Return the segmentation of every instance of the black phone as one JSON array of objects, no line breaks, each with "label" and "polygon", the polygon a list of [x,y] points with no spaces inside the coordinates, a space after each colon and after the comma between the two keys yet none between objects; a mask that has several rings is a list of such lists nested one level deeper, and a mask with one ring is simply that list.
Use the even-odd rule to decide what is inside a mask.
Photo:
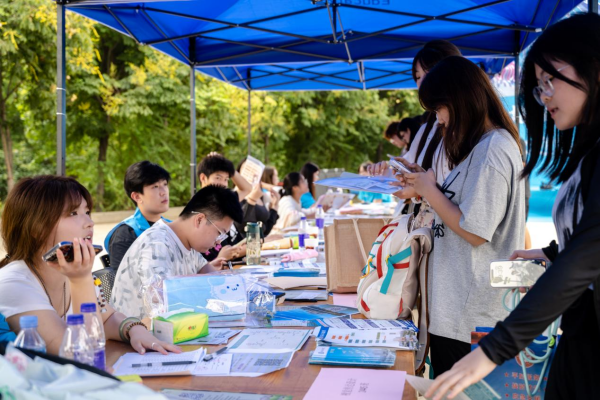
[{"label": "black phone", "polygon": [[[43,260],[47,262],[57,262],[57,250],[60,249],[63,253],[67,262],[72,262],[74,258],[73,243],[68,241],[64,241],[59,243],[42,256]],[[96,255],[103,251],[103,247],[99,245],[93,245]]]}]

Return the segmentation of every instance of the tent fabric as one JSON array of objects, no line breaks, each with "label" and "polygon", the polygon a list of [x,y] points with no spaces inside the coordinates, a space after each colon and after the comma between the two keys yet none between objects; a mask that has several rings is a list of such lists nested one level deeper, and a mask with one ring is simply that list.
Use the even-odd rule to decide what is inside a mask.
[{"label": "tent fabric", "polygon": [[465,56],[473,58],[491,72],[498,72],[504,64],[503,58],[512,58],[534,40],[541,31],[577,6],[580,1],[565,0],[446,0],[411,1],[405,0],[222,0],[216,1],[196,0],[131,2],[110,0],[74,0],[66,5],[68,9],[106,25],[205,73],[241,88],[251,90],[318,90],[391,89],[414,88],[410,71],[411,60],[424,43],[433,39],[447,39],[457,45]]}]

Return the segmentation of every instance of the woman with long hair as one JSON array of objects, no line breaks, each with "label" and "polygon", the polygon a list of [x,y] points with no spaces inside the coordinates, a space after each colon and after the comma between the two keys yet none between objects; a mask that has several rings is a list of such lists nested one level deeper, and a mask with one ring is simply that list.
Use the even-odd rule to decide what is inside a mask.
[{"label": "woman with long hair", "polygon": [[279,218],[275,226],[276,230],[281,230],[287,227],[292,226],[298,223],[302,216],[313,217],[315,213],[315,208],[306,209],[301,206],[301,199],[304,194],[308,193],[308,183],[305,177],[301,174],[297,172],[291,172],[285,176],[283,183],[283,188],[281,196],[281,200],[279,200]]},{"label": "woman with long hair", "polygon": [[[429,113],[426,122],[420,128],[411,142],[407,153],[397,160],[406,163],[416,163],[426,170],[432,168],[436,176],[437,183],[441,185],[451,171],[443,146],[441,133],[438,129],[438,123],[435,113]],[[440,62],[448,57],[455,56],[461,56],[460,50],[453,44],[445,40],[432,40],[426,44],[414,57],[412,65],[412,75],[418,89],[429,72]],[[388,172],[388,163],[384,161],[370,167],[369,171],[373,176]],[[417,197],[411,187],[405,187],[394,195],[400,198],[408,199]]]},{"label": "woman with long hair", "polygon": [[310,208],[314,206],[316,202],[316,194],[315,182],[319,180],[319,173],[320,169],[317,165],[311,162],[306,162],[302,167],[300,172],[306,180],[308,185],[308,192],[304,194],[301,198],[301,202],[302,208],[306,209]]},{"label": "woman with long hair", "polygon": [[[11,330],[17,333],[20,329],[20,316],[37,316],[41,328],[39,332],[46,343],[48,353],[57,355],[66,327],[66,315],[79,312],[82,303],[97,303],[107,339],[129,341],[134,349],[143,355],[148,348],[166,354],[166,350],[180,352],[179,348],[156,339],[138,318],[129,318],[113,309],[106,301],[97,286],[99,281],[91,274],[95,252],[92,245],[94,224],[91,219],[92,199],[86,188],[72,178],[53,176],[38,176],[23,179],[11,190],[7,197],[2,215],[1,234],[7,254],[0,262],[0,312],[6,319]],[[57,262],[43,261],[42,256],[58,243],[68,241],[73,243],[73,261],[68,262],[61,250],[57,250]]]},{"label": "woman with long hair", "polygon": [[428,73],[418,90],[422,107],[437,114],[438,131],[442,133],[445,155],[452,171],[440,187],[433,169],[425,170],[415,163],[408,166],[417,172],[403,175],[407,185],[426,200],[434,212],[434,247],[428,272],[429,325],[432,368],[436,376],[450,369],[455,362],[470,352],[470,333],[478,326],[489,326],[508,315],[502,306],[502,291],[489,291],[489,265],[491,261],[504,258],[516,247],[523,247],[525,221],[524,186],[519,176],[523,169],[518,132],[487,76],[479,67],[466,58],[454,56],[442,60]]},{"label": "woman with long hair", "polygon": [[452,369],[438,378],[426,395],[439,399],[450,390],[450,399],[468,386],[484,378],[498,365],[513,358],[560,316],[562,333],[551,365],[544,399],[600,399],[600,382],[596,365],[600,354],[600,213],[600,16],[586,13],[563,20],[548,28],[531,47],[525,60],[521,85],[519,106],[527,127],[529,152],[528,159],[523,175],[527,176],[537,167],[552,179],[562,183],[554,205],[553,216],[559,243],[554,242],[546,249],[516,250],[511,258],[542,258],[552,261],[551,265],[507,318],[497,323],[495,329],[480,341],[477,349],[454,365]]}]

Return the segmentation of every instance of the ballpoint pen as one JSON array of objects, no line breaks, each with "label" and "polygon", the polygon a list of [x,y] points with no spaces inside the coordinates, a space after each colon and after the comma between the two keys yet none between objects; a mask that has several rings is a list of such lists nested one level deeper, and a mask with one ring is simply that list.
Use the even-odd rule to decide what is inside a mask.
[{"label": "ballpoint pen", "polygon": [[134,368],[144,367],[161,366],[185,365],[196,363],[196,361],[172,361],[170,362],[150,363],[148,363],[132,364],[133,369]]},{"label": "ballpoint pen", "polygon": [[203,359],[203,361],[209,361],[213,359],[214,357],[219,355],[223,353],[227,350],[228,350],[228,347],[224,347],[210,354],[206,355]]}]

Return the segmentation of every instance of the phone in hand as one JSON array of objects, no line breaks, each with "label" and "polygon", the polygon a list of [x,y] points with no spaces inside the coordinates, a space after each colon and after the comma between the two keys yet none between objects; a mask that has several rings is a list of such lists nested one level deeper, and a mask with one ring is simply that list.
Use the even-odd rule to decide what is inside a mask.
[{"label": "phone in hand", "polygon": [[396,172],[401,174],[408,173],[414,173],[410,169],[401,162],[397,160],[393,159],[390,159],[389,164]]},{"label": "phone in hand", "polygon": [[[74,258],[73,243],[68,241],[64,241],[59,243],[42,256],[43,260],[47,262],[57,262],[57,250],[60,249],[63,253],[67,262],[72,262]],[[99,245],[93,245],[96,255],[103,251],[103,247]]]},{"label": "phone in hand", "polygon": [[534,259],[532,260],[503,260],[495,261],[490,264],[490,282],[492,287],[499,288],[514,288],[529,287],[533,286],[546,269],[546,262],[542,259]]}]

